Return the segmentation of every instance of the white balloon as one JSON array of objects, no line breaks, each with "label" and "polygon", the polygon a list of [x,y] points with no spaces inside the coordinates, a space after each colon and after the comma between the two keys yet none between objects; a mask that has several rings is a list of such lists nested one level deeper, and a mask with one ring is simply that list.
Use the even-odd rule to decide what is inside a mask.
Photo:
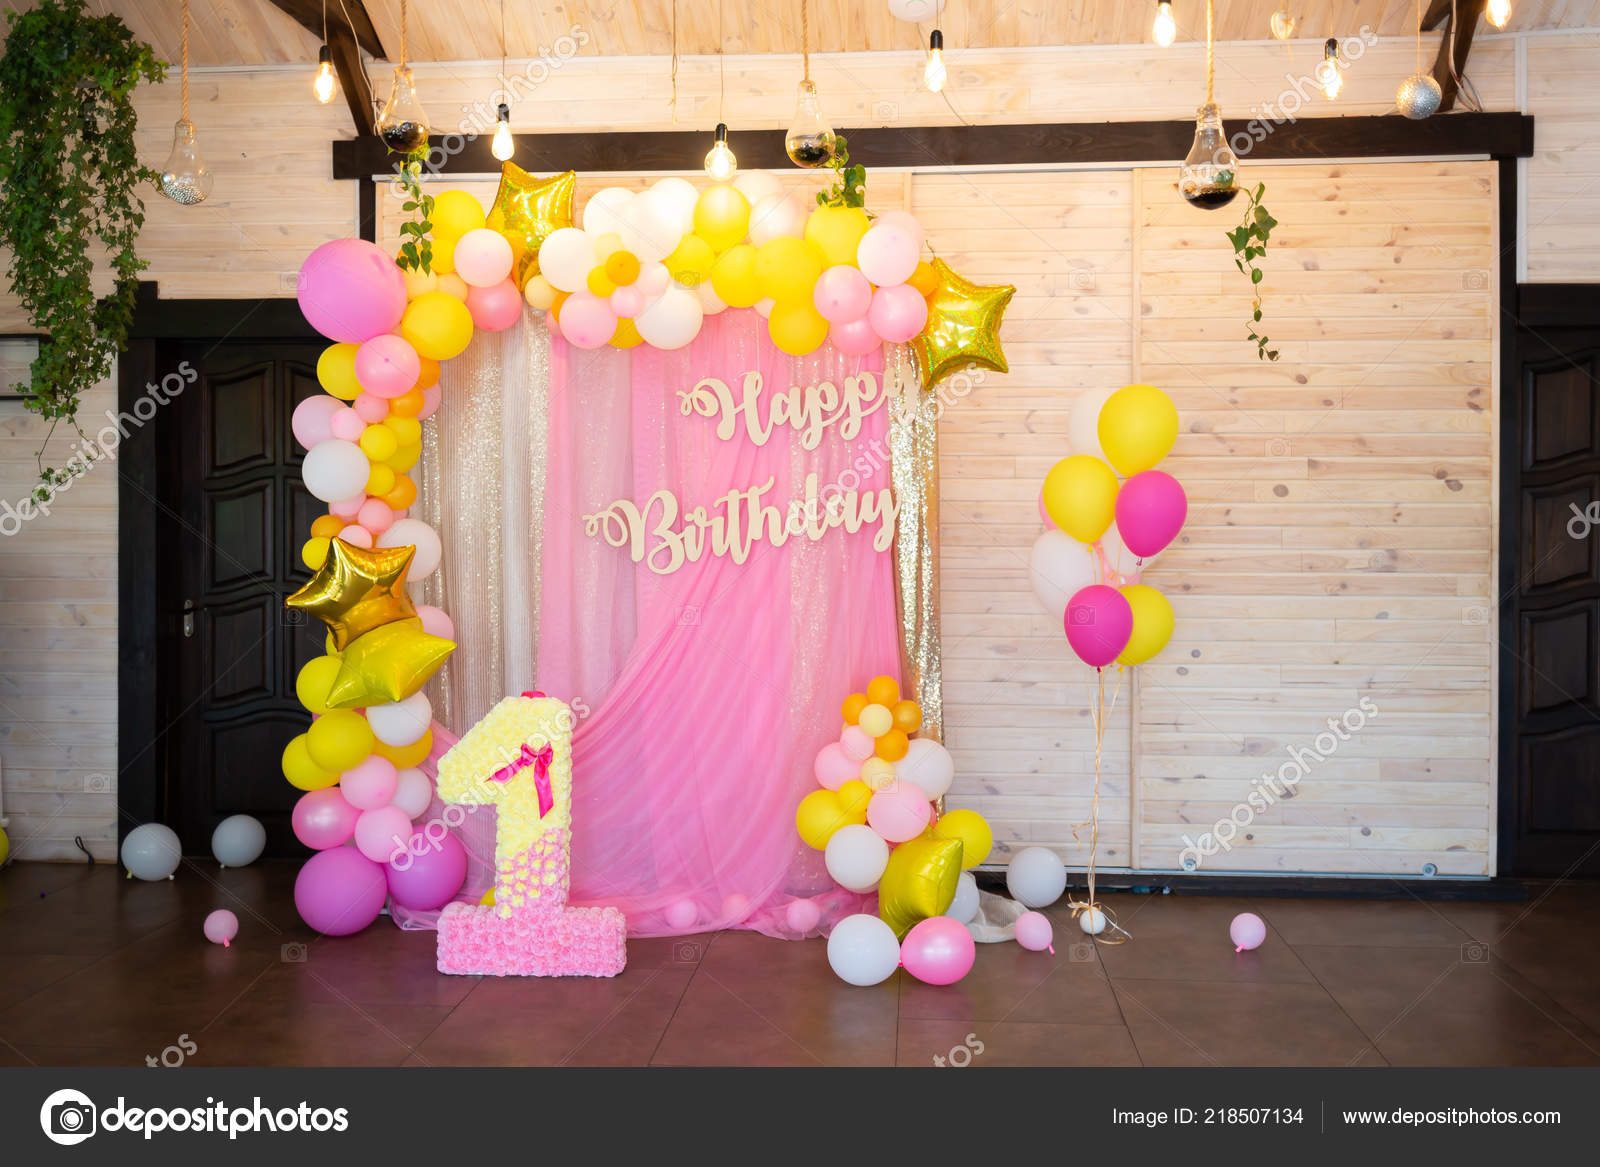
[{"label": "white balloon", "polygon": [[1069,448],[1073,454],[1092,456],[1108,462],[1098,437],[1098,418],[1105,404],[1116,391],[1118,387],[1087,389],[1078,395],[1074,402],[1069,419]]},{"label": "white balloon", "polygon": [[635,318],[635,326],[643,340],[655,348],[663,350],[679,349],[689,344],[699,332],[704,314],[698,295],[674,284]]},{"label": "white balloon", "polygon": [[1130,550],[1126,546],[1114,519],[1111,525],[1102,537],[1101,546],[1107,565],[1111,571],[1123,576],[1131,576],[1135,571],[1142,572],[1147,569],[1162,555],[1162,551],[1146,557],[1142,560]]},{"label": "white balloon", "polygon": [[1037,909],[1046,907],[1058,900],[1065,890],[1066,880],[1065,867],[1053,852],[1044,847],[1029,847],[1015,854],[1007,867],[1007,887],[1014,899],[1030,908]]},{"label": "white balloon", "polygon": [[1083,588],[1096,582],[1095,556],[1092,550],[1058,529],[1044,531],[1035,541],[1030,554],[1030,580],[1036,597],[1057,622],[1063,620],[1071,596]]},{"label": "white balloon", "polygon": [[749,236],[752,243],[757,247],[777,237],[803,237],[807,214],[805,207],[796,196],[780,192],[766,197],[753,205],[749,222]]},{"label": "white balloon", "polygon": [[681,235],[692,233],[694,229],[693,220],[694,211],[699,195],[693,184],[683,178],[674,176],[661,179],[650,188],[651,192],[663,200],[666,205],[672,208],[676,216],[676,225]]},{"label": "white balloon", "polygon": [[627,209],[635,197],[634,192],[623,187],[603,188],[590,197],[584,208],[581,225],[583,230],[593,236],[609,233],[621,233]]},{"label": "white balloon", "polygon": [[1107,925],[1106,917],[1100,909],[1092,907],[1078,916],[1079,928],[1088,935],[1097,935],[1103,932]]},{"label": "white balloon", "polygon": [[835,881],[850,891],[865,892],[875,887],[882,876],[889,858],[889,847],[886,841],[870,827],[863,824],[852,824],[838,829],[828,840],[825,850],[825,863],[828,871]]},{"label": "white balloon", "polygon": [[418,741],[430,727],[432,716],[431,703],[424,693],[418,692],[397,702],[368,706],[365,715],[377,740],[394,747],[408,746]]},{"label": "white balloon", "polygon": [[423,815],[431,804],[433,797],[433,786],[427,776],[419,769],[410,768],[399,771],[396,790],[391,803],[400,808],[414,821]]},{"label": "white balloon", "polygon": [[540,274],[554,287],[562,291],[575,292],[587,287],[588,276],[597,263],[593,240],[584,231],[569,227],[558,229],[550,234],[541,245],[538,256]]},{"label": "white balloon", "polygon": [[711,316],[719,314],[727,309],[728,305],[716,295],[711,281],[707,278],[694,289],[700,301],[704,316]]},{"label": "white balloon", "polygon": [[303,459],[301,474],[307,489],[312,495],[325,502],[342,502],[362,495],[372,468],[366,456],[356,443],[330,438],[312,447]]},{"label": "white balloon", "polygon": [[926,738],[915,738],[910,741],[905,756],[895,764],[896,780],[909,782],[924,792],[930,801],[943,797],[951,787],[955,773],[954,760],[946,748],[936,741]]},{"label": "white balloon", "polygon": [[908,211],[899,210],[880,213],[874,221],[874,226],[892,226],[904,232],[914,240],[917,252],[920,254],[925,243],[925,230],[913,214]]},{"label": "white balloon", "polygon": [[641,262],[663,260],[676,249],[684,233],[679,226],[677,211],[669,196],[661,194],[652,189],[639,193],[628,207],[620,234],[625,248],[634,254]]},{"label": "white balloon", "polygon": [[829,936],[827,953],[830,966],[839,977],[848,983],[863,987],[881,983],[894,973],[900,963],[900,947],[892,929],[881,918],[866,914],[855,914],[840,920]]},{"label": "white balloon", "polygon": [[641,263],[640,271],[634,285],[645,297],[647,301],[653,300],[664,292],[673,281],[669,272],[665,265],[657,261]]},{"label": "white balloon", "polygon": [[412,545],[416,548],[407,573],[408,582],[416,582],[429,576],[437,568],[442,557],[442,549],[439,536],[428,524],[418,519],[404,518],[396,521],[377,538],[377,546],[386,548],[401,547]]},{"label": "white balloon", "polygon": [[255,861],[263,852],[266,842],[265,828],[256,818],[247,814],[238,814],[223,819],[214,830],[211,841],[211,848],[214,856],[222,867],[243,867]]},{"label": "white balloon", "polygon": [[781,193],[783,189],[781,180],[769,171],[761,170],[741,171],[731,184],[741,192],[752,207],[770,195]]},{"label": "white balloon", "polygon": [[169,878],[181,862],[181,845],[176,833],[166,826],[158,823],[146,823],[135,828],[124,838],[120,852],[122,865],[133,876],[143,880],[152,881]]},{"label": "white balloon", "polygon": [[976,916],[979,908],[979,894],[975,879],[970,872],[964,871],[959,874],[957,890],[949,908],[942,914],[963,923],[968,923]]},{"label": "white balloon", "polygon": [[941,14],[944,8],[945,0],[889,0],[888,5],[890,12],[896,19],[910,23],[919,23],[935,19]]}]

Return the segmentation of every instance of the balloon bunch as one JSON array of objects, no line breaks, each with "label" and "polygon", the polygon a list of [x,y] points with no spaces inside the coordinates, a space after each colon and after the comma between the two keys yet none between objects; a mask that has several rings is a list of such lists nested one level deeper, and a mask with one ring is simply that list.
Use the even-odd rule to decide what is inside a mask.
[{"label": "balloon bunch", "polygon": [[668,350],[686,347],[700,331],[704,318],[732,307],[755,307],[767,317],[770,336],[779,349],[794,356],[810,353],[829,340],[844,354],[863,354],[883,343],[908,342],[922,332],[929,319],[929,298],[939,290],[941,280],[931,265],[919,259],[925,238],[920,223],[906,211],[889,212],[871,219],[861,207],[820,206],[810,209],[767,171],[751,171],[701,192],[684,178],[666,177],[640,193],[613,187],[596,192],[584,207],[581,226],[556,229],[538,247],[537,268],[523,291],[529,304],[546,310],[549,328],[579,348],[651,346]]},{"label": "balloon bunch", "polygon": [[[844,726],[839,740],[821,748],[813,769],[821,788],[803,797],[796,812],[796,828],[805,844],[823,851],[829,876],[850,892],[878,891],[879,916],[852,916],[835,927],[846,931],[836,948],[830,938],[830,960],[843,979],[858,984],[876,984],[902,963],[919,978],[942,984],[959,979],[971,965],[971,937],[967,936],[965,965],[947,980],[932,979],[949,974],[959,963],[960,943],[951,939],[977,912],[976,884],[966,871],[985,861],[993,845],[992,831],[980,814],[961,808],[936,816],[933,804],[948,792],[955,774],[953,757],[937,740],[910,737],[922,726],[922,710],[916,701],[902,698],[897,680],[880,675],[843,702]],[[883,936],[895,948],[895,960],[882,968]],[[907,955],[913,949],[919,954],[930,944],[929,960]],[[877,970],[876,979],[858,979]]]}]

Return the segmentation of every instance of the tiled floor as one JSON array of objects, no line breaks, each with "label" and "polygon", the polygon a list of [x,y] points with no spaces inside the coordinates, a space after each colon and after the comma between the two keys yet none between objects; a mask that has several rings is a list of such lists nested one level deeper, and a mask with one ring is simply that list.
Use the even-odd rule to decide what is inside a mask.
[{"label": "tiled floor", "polygon": [[[955,987],[928,987],[901,974],[874,989],[845,986],[827,968],[823,942],[788,943],[741,932],[630,943],[628,970],[616,979],[551,981],[440,976],[433,968],[433,934],[399,932],[385,919],[354,938],[320,939],[303,928],[292,907],[293,863],[219,872],[208,861],[158,885],[125,881],[114,868],[16,864],[0,872],[0,1065],[142,1064],[148,1056],[193,1064],[390,1065],[931,1065],[938,1059],[976,1065],[1600,1065],[1600,885],[1537,888],[1528,904],[1118,896],[1113,906],[1135,939],[1119,947],[1093,946],[1058,914],[1056,955],[1026,952],[1012,944],[980,946],[975,970]],[[1235,956],[1227,940],[1227,922],[1241,909],[1261,913],[1271,930],[1261,950]],[[199,922],[214,907],[229,907],[241,918],[241,935],[227,951],[204,942]]]}]

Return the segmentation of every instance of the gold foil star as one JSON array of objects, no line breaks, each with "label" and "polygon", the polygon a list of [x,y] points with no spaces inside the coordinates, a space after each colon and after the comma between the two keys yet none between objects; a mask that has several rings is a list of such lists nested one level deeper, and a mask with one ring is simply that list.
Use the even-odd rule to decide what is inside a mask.
[{"label": "gold foil star", "polygon": [[520,289],[538,271],[537,254],[544,240],[557,229],[573,226],[573,204],[576,182],[575,172],[570,171],[545,179],[535,177],[508,161],[503,163],[500,183],[488,217],[488,225],[506,236],[513,246],[515,280]]},{"label": "gold foil star", "polygon": [[342,649],[362,635],[385,624],[417,615],[405,587],[407,569],[416,548],[410,547],[364,549],[334,537],[328,554],[310,581],[285,601],[288,607],[300,609],[324,621],[330,630],[335,648]]},{"label": "gold foil star", "polygon": [[961,277],[941,259],[935,258],[932,263],[940,282],[929,300],[929,319],[924,331],[909,343],[917,364],[923,389],[929,389],[958,368],[972,363],[1004,374],[1009,370],[998,335],[1004,312],[1016,290],[1013,286],[981,286]]},{"label": "gold foil star", "polygon": [[455,642],[423,632],[420,618],[410,618],[383,625],[352,641],[341,658],[341,668],[330,690],[327,702],[329,708],[354,708],[400,701],[414,694],[433,674],[456,647]]}]

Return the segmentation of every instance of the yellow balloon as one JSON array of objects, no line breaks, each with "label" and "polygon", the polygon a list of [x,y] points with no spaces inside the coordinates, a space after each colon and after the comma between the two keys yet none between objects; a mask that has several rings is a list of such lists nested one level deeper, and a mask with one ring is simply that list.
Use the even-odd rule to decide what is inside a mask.
[{"label": "yellow balloon", "polygon": [[439,275],[438,291],[464,303],[470,290],[465,281],[453,273]]},{"label": "yellow balloon", "polygon": [[813,289],[823,268],[815,256],[799,238],[779,237],[764,242],[757,250],[756,273],[763,295],[783,304],[787,301],[802,302],[808,307],[812,305]]},{"label": "yellow balloon", "polygon": [[598,262],[604,264],[614,254],[624,250],[624,244],[620,234],[613,232],[606,232],[595,237],[594,244],[595,254]]},{"label": "yellow balloon", "polygon": [[1103,461],[1088,455],[1073,455],[1058,462],[1047,474],[1043,487],[1044,505],[1053,522],[1071,537],[1085,544],[1093,544],[1099,541],[1114,519],[1116,498],[1119,488],[1116,475]]},{"label": "yellow balloon", "polygon": [[311,757],[308,750],[308,734],[300,734],[290,740],[282,753],[282,770],[287,780],[297,789],[308,791],[331,786],[339,780],[339,772],[319,766]]},{"label": "yellow balloon", "polygon": [[419,269],[402,269],[405,280],[408,300],[415,299],[419,296],[438,290],[440,277],[436,271],[423,272]]},{"label": "yellow balloon", "polygon": [[322,714],[328,711],[327,700],[328,694],[340,670],[340,661],[335,657],[324,655],[311,659],[298,673],[296,681],[296,694],[302,705],[313,714]]},{"label": "yellow balloon", "polygon": [[485,213],[477,198],[463,190],[446,190],[435,196],[430,218],[434,235],[452,236],[458,238],[471,230],[484,227],[486,223]]},{"label": "yellow balloon", "polygon": [[380,740],[375,740],[373,752],[387,759],[399,769],[406,769],[420,765],[428,756],[432,750],[433,741],[431,727],[418,741],[410,745],[397,747],[388,745]]},{"label": "yellow balloon", "polygon": [[421,439],[421,424],[415,417],[389,416],[382,424],[392,432],[396,438],[398,447],[405,447],[419,444]]},{"label": "yellow balloon", "polygon": [[590,270],[586,280],[587,290],[596,297],[603,299],[607,298],[616,290],[617,286],[615,282],[608,277],[606,265],[598,265]]},{"label": "yellow balloon", "polygon": [[1170,397],[1156,387],[1145,384],[1133,384],[1121,388],[1108,399],[1100,412],[1097,427],[1101,445],[1113,467],[1125,477],[1153,468],[1170,452],[1177,436],[1179,425],[1178,412]]},{"label": "yellow balloon", "polygon": [[878,888],[879,914],[900,940],[918,922],[941,914],[949,908],[956,894],[962,863],[963,842],[956,838],[919,838],[898,845],[892,852]]},{"label": "yellow balloon", "polygon": [[687,287],[696,287],[709,277],[715,264],[715,254],[710,244],[698,236],[691,234],[683,237],[676,249],[663,261],[673,279]]},{"label": "yellow balloon", "polygon": [[832,835],[843,826],[865,822],[865,808],[861,810],[859,817],[852,815],[843,804],[835,791],[820,789],[807,794],[801,801],[796,812],[797,831],[808,846],[818,850],[824,849]]},{"label": "yellow balloon", "polygon": [[1166,646],[1174,633],[1175,618],[1170,602],[1156,589],[1147,585],[1136,584],[1122,588],[1121,593],[1128,602],[1133,614],[1132,631],[1128,643],[1117,658],[1119,663],[1130,666],[1141,664],[1159,654]]},{"label": "yellow balloon", "polygon": [[632,319],[625,318],[619,318],[616,330],[608,342],[611,346],[621,349],[629,349],[635,347],[644,341]]},{"label": "yellow balloon", "polygon": [[314,536],[306,541],[301,547],[301,558],[304,565],[312,571],[317,571],[327,559],[331,541],[328,537]]},{"label": "yellow balloon", "polygon": [[976,812],[968,809],[954,809],[943,814],[933,826],[934,837],[944,839],[959,839],[962,844],[961,866],[965,869],[975,867],[986,859],[993,846],[992,831],[984,818]]},{"label": "yellow balloon", "polygon": [[547,310],[555,304],[556,291],[542,275],[535,275],[530,278],[524,288],[524,297],[529,306],[541,310]]},{"label": "yellow balloon", "polygon": [[[631,252],[620,248],[607,254],[599,259],[607,277],[614,286],[627,286],[633,284],[638,278],[641,268],[638,258]],[[706,266],[709,271],[711,256],[707,247]]]},{"label": "yellow balloon", "polygon": [[894,764],[881,758],[874,756],[865,760],[862,764],[860,780],[871,790],[877,791],[895,780],[895,769]]},{"label": "yellow balloon", "polygon": [[757,249],[747,243],[726,250],[717,260],[711,274],[713,291],[722,301],[735,308],[754,306],[763,297],[756,273]]},{"label": "yellow balloon", "polygon": [[856,723],[869,737],[878,738],[893,728],[893,716],[891,710],[883,704],[871,703],[862,708]]},{"label": "yellow balloon", "polygon": [[480,897],[479,906],[493,906],[495,902],[495,891],[492,886]]},{"label": "yellow balloon", "polygon": [[856,822],[864,822],[867,809],[871,797],[874,792],[866,783],[858,779],[851,779],[842,784],[836,792],[843,810]]},{"label": "yellow balloon", "polygon": [[393,456],[399,448],[399,442],[393,430],[380,423],[367,426],[359,438],[358,443],[362,451],[374,462],[384,462]]},{"label": "yellow balloon", "polygon": [[435,275],[440,276],[454,273],[454,251],[460,239],[459,235],[441,233],[436,230],[431,237],[431,254],[430,269]]},{"label": "yellow balloon", "polygon": [[330,539],[338,534],[346,524],[346,520],[331,514],[325,514],[312,521],[310,530],[312,536],[318,536]]},{"label": "yellow balloon", "polygon": [[799,356],[813,352],[822,345],[827,335],[828,323],[816,310],[810,298],[779,302],[774,307],[768,319],[769,334],[779,349],[790,355]]},{"label": "yellow balloon", "polygon": [[400,323],[401,336],[422,356],[439,361],[459,355],[469,345],[473,331],[472,318],[464,303],[446,292],[440,291],[424,295],[408,304]]},{"label": "yellow balloon", "polygon": [[0,828],[0,866],[4,865],[10,853],[10,845],[9,840],[3,828]]},{"label": "yellow balloon", "polygon": [[701,195],[695,207],[693,217],[694,233],[720,253],[737,244],[745,237],[748,227],[750,211],[749,201],[733,185],[714,185]]},{"label": "yellow balloon", "polygon": [[398,447],[395,453],[385,462],[397,475],[408,471],[420,461],[421,453],[420,442]]},{"label": "yellow balloon", "polygon": [[871,225],[865,210],[858,207],[822,206],[811,212],[806,224],[804,238],[820,246],[826,257],[827,266],[856,265],[857,246]]},{"label": "yellow balloon", "polygon": [[356,766],[371,754],[375,739],[372,731],[364,716],[349,709],[333,709],[313,722],[306,735],[306,748],[311,761],[324,770],[343,772]]},{"label": "yellow balloon", "polygon": [[394,489],[396,481],[396,472],[390,467],[378,462],[371,467],[366,487],[366,493],[373,496],[384,496]]},{"label": "yellow balloon", "polygon": [[351,402],[363,391],[355,376],[354,361],[359,345],[350,343],[336,343],[326,348],[318,358],[317,369],[317,379],[322,388],[332,396]]}]

